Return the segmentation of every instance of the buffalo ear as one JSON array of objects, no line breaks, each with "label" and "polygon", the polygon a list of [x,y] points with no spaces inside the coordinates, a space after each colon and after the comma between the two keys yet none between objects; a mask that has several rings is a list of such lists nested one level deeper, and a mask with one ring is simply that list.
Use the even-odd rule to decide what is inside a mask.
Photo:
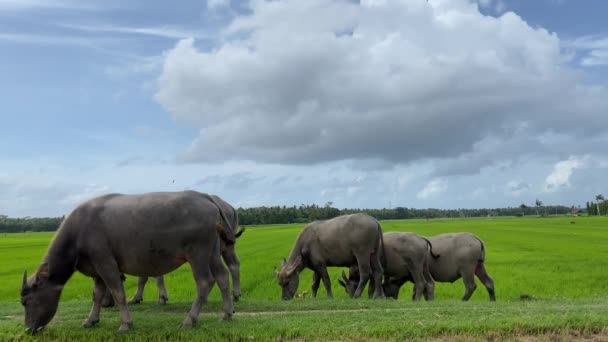
[{"label": "buffalo ear", "polygon": [[346,288],[346,284],[340,279],[338,281],[341,286],[345,288]]},{"label": "buffalo ear", "polygon": [[287,262],[285,258],[284,257],[281,261],[281,265],[280,263],[281,268],[284,268],[287,263]]},{"label": "buffalo ear", "polygon": [[277,279],[278,279],[279,275],[279,273],[276,267],[274,267],[274,274]]}]

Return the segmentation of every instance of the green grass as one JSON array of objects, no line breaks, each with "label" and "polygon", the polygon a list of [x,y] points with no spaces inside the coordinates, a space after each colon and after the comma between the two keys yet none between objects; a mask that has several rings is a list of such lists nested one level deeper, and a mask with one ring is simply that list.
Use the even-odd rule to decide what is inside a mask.
[{"label": "green grass", "polygon": [[[608,217],[553,217],[549,218],[522,218],[382,221],[384,231],[412,231],[427,236],[448,232],[469,231],[481,237],[486,243],[486,268],[495,281],[498,302],[489,304],[486,290],[480,283],[470,302],[464,304],[458,300],[464,293],[462,282],[436,284],[436,302],[413,303],[408,300],[412,284],[405,285],[399,300],[350,300],[336,281],[342,268],[330,268],[335,300],[327,300],[322,286],[317,299],[298,299],[288,302],[280,301],[280,291],[273,274],[273,267],[278,265],[281,258],[288,256],[297,235],[304,225],[277,225],[249,228],[238,242],[237,252],[241,260],[242,300],[234,304],[237,312],[231,322],[221,321],[221,301],[217,288],[213,291],[196,328],[189,331],[178,330],[177,325],[185,316],[195,295],[195,288],[189,267],[185,265],[166,277],[170,300],[168,306],[155,305],[157,294],[153,281],[147,286],[143,304],[130,307],[135,326],[126,336],[116,336],[119,318],[117,309],[103,309],[101,325],[90,330],[78,328],[90,309],[92,280],[76,273],[65,287],[57,315],[38,339],[55,340],[120,340],[212,339],[319,339],[342,340],[425,338],[445,336],[483,339],[552,333],[569,338],[573,332],[596,333],[608,324]],[[4,286],[0,287],[0,340],[29,338],[23,335],[23,310],[19,303],[19,288],[23,269],[33,272],[41,260],[53,234],[42,233],[0,235],[0,277]],[[310,290],[311,271],[301,273],[300,291]],[[129,277],[125,286],[129,294],[134,293],[135,278]],[[520,301],[522,293],[532,297],[533,301]]]}]

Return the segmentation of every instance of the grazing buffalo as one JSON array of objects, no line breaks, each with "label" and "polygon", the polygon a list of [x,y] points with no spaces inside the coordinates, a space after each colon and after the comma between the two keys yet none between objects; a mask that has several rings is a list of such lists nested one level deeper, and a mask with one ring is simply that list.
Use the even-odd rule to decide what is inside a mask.
[{"label": "grazing buffalo", "polygon": [[[383,234],[384,248],[383,264],[384,268],[384,278],[383,289],[386,296],[396,298],[397,300],[399,289],[405,282],[410,281],[415,283],[414,293],[412,299],[418,301],[424,293],[426,300],[432,300],[434,297],[434,282],[429,270],[429,263],[428,258],[438,258],[439,256],[433,253],[433,247],[430,241],[414,233],[392,232]],[[342,278],[339,282],[350,296],[354,295],[355,288],[359,281],[359,274],[357,266],[354,265],[349,268],[349,277],[342,271]],[[370,293],[372,288],[370,283]]]},{"label": "grazing buffalo", "polygon": [[440,282],[454,282],[462,277],[465,287],[465,293],[462,300],[468,301],[477,287],[474,277],[476,275],[486,288],[488,292],[490,300],[495,302],[494,282],[485,269],[485,247],[483,241],[476,236],[467,232],[463,233],[457,233],[443,234],[429,238],[433,246],[433,250],[442,256],[438,259],[430,259],[430,271],[435,281]]},{"label": "grazing buffalo", "polygon": [[[233,296],[235,301],[238,301],[241,295],[240,284],[240,262],[235,250],[235,244],[227,244],[222,238],[220,241],[220,250],[222,257],[228,268],[232,277]],[[216,195],[211,195],[215,201],[222,209],[230,222],[230,226],[235,229],[239,226],[238,217],[238,213],[235,208]],[[143,293],[148,277],[138,277],[137,290],[133,297],[128,301],[128,304],[140,304],[143,300]],[[159,294],[158,304],[165,304],[168,300],[168,295],[163,276],[159,276],[155,278]],[[112,295],[107,291],[102,303],[102,307],[109,307],[114,305]],[[246,229],[242,228],[234,235],[237,239]],[[213,278],[209,290],[213,287],[215,281]]]},{"label": "grazing buffalo", "polygon": [[[450,233],[428,238],[432,244],[434,252],[441,256],[438,258],[429,258],[429,267],[431,275],[436,282],[448,282],[452,283],[462,277],[465,287],[465,293],[462,300],[468,301],[477,287],[474,277],[476,275],[487,289],[491,301],[495,301],[494,282],[485,270],[485,247],[483,242],[475,235],[468,233]],[[384,287],[386,296],[395,296],[399,293],[400,281],[392,278],[384,280],[393,286]]]},{"label": "grazing buffalo", "polygon": [[[128,331],[132,323],[121,278],[122,273],[137,276],[159,276],[174,270],[186,262],[190,264],[197,288],[197,296],[188,315],[180,325],[185,328],[191,327],[196,321],[209,290],[212,276],[218,283],[222,294],[224,306],[224,319],[230,319],[233,313],[233,303],[226,270],[220,258],[220,237],[229,244],[234,243],[234,230],[222,209],[210,195],[192,191],[169,193],[150,193],[138,195],[111,194],[92,199],[78,206],[62,223],[36,273],[28,280],[25,272],[21,290],[21,301],[25,308],[25,323],[29,331],[35,333],[48,324],[55,314],[63,287],[76,270],[94,279],[93,308],[82,326],[90,327],[98,323],[101,305],[106,289],[110,291],[120,310],[121,324],[118,332]],[[229,225],[228,229],[224,228],[222,221]]]},{"label": "grazing buffalo", "polygon": [[380,258],[380,254],[383,247],[381,225],[372,217],[362,213],[346,215],[323,221],[316,221],[306,226],[299,235],[288,260],[283,259],[280,272],[275,271],[279,284],[282,288],[282,299],[287,300],[293,298],[297,290],[299,282],[299,273],[306,267],[313,270],[312,296],[315,298],[321,278],[323,281],[328,297],[333,298],[327,266],[350,266],[357,263],[361,277],[353,296],[358,299],[371,274],[374,280],[376,296],[383,297],[381,282],[383,272]]}]

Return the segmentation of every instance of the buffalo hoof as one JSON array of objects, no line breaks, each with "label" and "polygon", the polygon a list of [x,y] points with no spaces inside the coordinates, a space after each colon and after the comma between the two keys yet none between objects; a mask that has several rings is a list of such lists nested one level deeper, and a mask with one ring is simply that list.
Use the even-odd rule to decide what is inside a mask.
[{"label": "buffalo hoof", "polygon": [[239,301],[241,295],[239,293],[238,295],[236,294],[233,295],[233,300],[235,301]]},{"label": "buffalo hoof", "polygon": [[99,319],[92,320],[88,320],[88,318],[81,326],[81,327],[86,328],[90,328],[95,326],[99,321]]},{"label": "buffalo hoof", "polygon": [[163,305],[165,305],[167,303],[168,299],[167,297],[161,296],[158,300],[158,304]]},{"label": "buffalo hoof", "polygon": [[135,297],[128,301],[129,306],[130,305],[137,304],[140,304],[143,300],[143,298],[135,298]]},{"label": "buffalo hoof", "polygon": [[188,316],[180,325],[179,327],[182,329],[191,329],[194,325],[195,322],[192,320],[190,316]]},{"label": "buffalo hoof", "polygon": [[121,334],[124,333],[128,332],[132,326],[133,325],[132,322],[125,323],[123,322],[120,326],[118,330],[117,329],[117,333]]},{"label": "buffalo hoof", "polygon": [[[225,313],[223,317],[223,320],[231,320],[233,315],[232,313]],[[233,311],[234,313],[234,310]]]}]

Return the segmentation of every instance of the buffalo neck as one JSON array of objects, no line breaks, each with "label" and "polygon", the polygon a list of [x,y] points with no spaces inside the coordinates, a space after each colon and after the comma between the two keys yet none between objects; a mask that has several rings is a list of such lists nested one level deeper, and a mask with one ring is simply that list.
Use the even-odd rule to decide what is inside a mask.
[{"label": "buffalo neck", "polygon": [[303,250],[305,247],[303,242],[302,239],[298,239],[287,261],[287,265],[295,265],[295,268],[299,274],[303,270],[305,266],[305,257],[303,254]]},{"label": "buffalo neck", "polygon": [[48,267],[48,282],[55,285],[64,285],[74,273],[78,255],[76,243],[76,235],[70,227],[64,222],[57,232],[57,233],[49,248],[44,260]]}]

